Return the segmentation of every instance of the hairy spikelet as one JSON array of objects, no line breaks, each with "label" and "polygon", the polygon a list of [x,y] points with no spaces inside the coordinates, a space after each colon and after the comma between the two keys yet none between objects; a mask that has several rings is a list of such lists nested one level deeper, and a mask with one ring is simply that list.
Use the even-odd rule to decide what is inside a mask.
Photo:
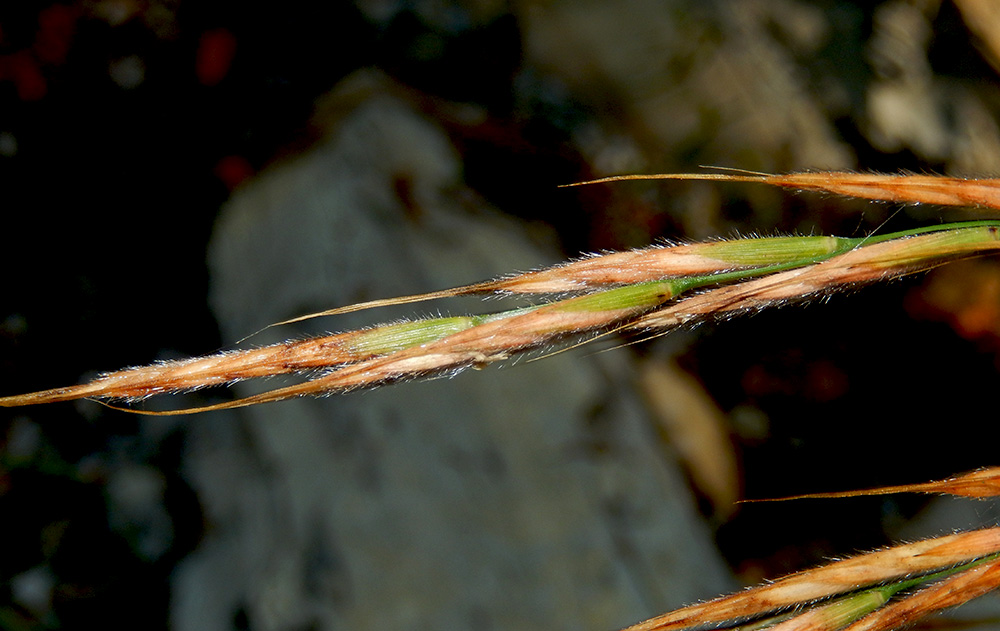
[{"label": "hairy spikelet", "polygon": [[[278,323],[453,296],[529,294],[542,297],[538,304],[492,314],[432,318],[392,323],[320,337],[111,372],[85,384],[0,398],[0,406],[11,407],[87,398],[125,401],[279,375],[301,375],[305,381],[234,401],[160,414],[191,413],[369,388],[401,380],[447,374],[500,361],[526,351],[612,332],[654,335],[710,318],[723,318],[924,270],[958,259],[1000,250],[1000,221],[971,221],[859,238],[800,236],[736,239],[696,244],[670,245],[592,256],[536,271],[440,291],[350,305]],[[891,547],[785,577],[766,585],[671,612],[629,627],[628,631],[670,631],[711,625],[796,631],[886,631],[982,595],[1000,586],[1000,528],[990,528]],[[973,180],[927,176],[830,173],[775,175],[742,172],[721,174],[618,176],[588,183],[641,179],[692,179],[751,182],[880,200],[1000,209],[1000,179]],[[796,497],[841,497],[902,492],[943,493],[967,497],[992,497],[1000,493],[1000,469],[990,468],[930,483]]]},{"label": "hairy spikelet", "polygon": [[771,583],[708,602],[680,609],[629,627],[628,631],[671,631],[706,624],[749,618],[856,590],[866,586],[952,566],[1000,552],[1000,528],[991,528],[903,545],[835,562],[819,568],[790,575]]},{"label": "hairy spikelet", "polygon": [[[824,237],[788,237],[744,239],[641,250],[605,255],[518,276],[441,292],[402,298],[402,302],[475,292],[543,291],[560,295],[573,288],[578,293],[538,305],[488,315],[445,317],[396,323],[322,337],[113,372],[87,384],[0,398],[0,407],[89,398],[136,400],[159,394],[227,384],[248,379],[291,374],[305,375],[308,380],[236,401],[175,412],[185,413],[271,402],[309,394],[329,394],[484,366],[523,352],[591,334],[619,330],[659,332],[696,321],[764,307],[926,269],[955,258],[985,253],[1000,248],[1000,224],[972,222],[859,239]],[[703,287],[703,292],[683,297]]]},{"label": "hairy spikelet", "polygon": [[[132,401],[163,393],[172,393],[276,375],[300,374],[306,381],[232,402],[174,412],[185,413],[271,402],[309,394],[327,394],[377,386],[401,380],[446,374],[507,359],[516,354],[599,333],[626,331],[657,334],[681,325],[782,304],[853,286],[924,270],[956,258],[978,255],[1000,248],[1000,223],[981,221],[914,229],[899,233],[856,238],[818,236],[750,238],[656,247],[588,257],[545,269],[441,291],[362,303],[304,316],[278,324],[384,306],[471,294],[532,294],[544,297],[540,305],[482,316],[441,317],[388,324],[316,338],[113,372],[86,384],[0,398],[0,406],[15,406],[90,398]],[[703,179],[754,182],[870,198],[923,203],[978,205],[997,208],[998,181],[930,177],[820,173],[782,175],[728,174],[625,176],[596,181],[631,179]]]}]

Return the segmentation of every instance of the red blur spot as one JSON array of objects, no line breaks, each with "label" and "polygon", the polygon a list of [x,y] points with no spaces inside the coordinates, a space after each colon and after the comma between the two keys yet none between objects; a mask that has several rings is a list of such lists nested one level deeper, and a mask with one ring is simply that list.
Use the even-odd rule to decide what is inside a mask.
[{"label": "red blur spot", "polygon": [[42,70],[42,66],[56,66],[64,64],[68,57],[80,12],[76,7],[59,4],[54,4],[41,10],[37,16],[37,30],[31,47],[0,57],[0,81],[9,81],[13,83],[19,99],[28,102],[40,100],[45,97],[49,88],[48,81]]},{"label": "red blur spot", "polygon": [[226,186],[228,190],[232,191],[243,182],[253,176],[254,169],[247,159],[241,156],[235,155],[231,155],[222,158],[217,162],[213,171],[216,177]]},{"label": "red blur spot", "polygon": [[61,65],[66,61],[72,42],[79,13],[75,7],[58,4],[54,4],[40,11],[38,15],[38,29],[33,46],[33,51],[40,62],[53,65]]},{"label": "red blur spot", "polygon": [[31,54],[23,50],[16,53],[0,57],[0,80],[8,80],[13,82],[19,98],[23,101],[38,101],[46,95],[48,88],[47,82],[39,67],[38,63]]},{"label": "red blur spot", "polygon": [[235,36],[228,29],[220,28],[207,31],[201,36],[196,54],[195,71],[199,83],[206,86],[214,86],[219,84],[229,72],[235,55],[237,45]]}]

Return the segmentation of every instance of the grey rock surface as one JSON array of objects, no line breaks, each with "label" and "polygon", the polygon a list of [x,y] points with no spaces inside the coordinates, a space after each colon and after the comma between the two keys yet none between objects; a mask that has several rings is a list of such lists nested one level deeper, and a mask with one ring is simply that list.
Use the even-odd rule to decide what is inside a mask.
[{"label": "grey rock surface", "polygon": [[[243,624],[253,629],[614,629],[693,600],[714,596],[733,585],[677,467],[653,430],[632,386],[627,352],[595,354],[577,351],[522,365],[336,397],[298,400],[231,411],[192,423],[185,473],[205,507],[206,538],[174,573],[172,627],[179,630],[215,631]],[[446,135],[402,98],[377,85],[355,96],[329,135],[307,152],[269,170],[232,198],[216,230],[212,255],[214,307],[227,339],[237,339],[271,322],[354,301],[435,289],[550,263],[554,257],[533,244],[521,226],[495,215],[462,186],[459,160]],[[364,313],[320,325],[337,329],[389,319],[397,314]],[[303,335],[307,327],[265,331],[254,344]],[[401,180],[410,194],[399,195]]]}]

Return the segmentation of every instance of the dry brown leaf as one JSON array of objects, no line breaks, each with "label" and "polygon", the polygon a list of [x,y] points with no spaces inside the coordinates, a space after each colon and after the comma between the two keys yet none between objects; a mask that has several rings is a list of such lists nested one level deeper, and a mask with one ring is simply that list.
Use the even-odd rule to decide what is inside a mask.
[{"label": "dry brown leaf", "polygon": [[706,393],[702,385],[671,362],[649,361],[644,363],[640,371],[640,385],[655,417],[666,433],[696,487],[708,497],[718,516],[727,516],[733,512],[739,495],[739,475],[734,447],[726,429],[725,419],[721,411]]}]

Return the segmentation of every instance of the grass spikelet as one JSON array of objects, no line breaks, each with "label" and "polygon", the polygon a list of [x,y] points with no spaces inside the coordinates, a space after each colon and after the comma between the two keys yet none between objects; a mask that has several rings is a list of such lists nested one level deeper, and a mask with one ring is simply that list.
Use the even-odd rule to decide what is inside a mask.
[{"label": "grass spikelet", "polygon": [[747,500],[743,502],[759,502],[784,501],[802,499],[824,499],[882,495],[912,492],[916,493],[950,495],[973,498],[1000,497],[1000,467],[991,467],[941,480],[914,484],[886,486],[869,489],[821,493],[806,494],[777,498]]},{"label": "grass spikelet", "polygon": [[910,203],[919,203],[952,206],[973,206],[996,209],[1000,209],[1000,179],[971,179],[924,175],[908,175],[866,174],[843,172],[817,172],[811,173],[776,174],[756,173],[711,173],[626,175],[612,176],[564,186],[579,186],[602,183],[638,180],[701,180],[758,183],[805,191],[818,191],[871,200]]},{"label": "grass spikelet", "polygon": [[755,310],[817,295],[824,295],[836,289],[905,275],[932,268],[954,258],[1000,249],[1000,228],[994,225],[977,226],[891,239],[856,248],[846,253],[812,265],[780,272],[740,283],[717,288],[678,302],[638,320],[629,327],[633,329],[662,330],[712,316],[718,317],[730,313]]},{"label": "grass spikelet", "polygon": [[[134,401],[153,395],[224,385],[243,380],[278,375],[299,374],[308,380],[232,402],[171,412],[190,413],[276,401],[309,394],[327,394],[383,385],[399,380],[446,374],[503,360],[520,353],[592,334],[620,330],[661,333],[679,325],[828,293],[841,287],[898,276],[933,267],[954,258],[981,254],[1000,248],[1000,224],[992,222],[964,222],[858,239],[827,237],[784,237],[743,239],[647,249],[595,257],[505,279],[427,294],[346,307],[335,312],[476,292],[542,292],[556,295],[540,304],[487,315],[440,317],[389,324],[316,338],[113,372],[86,384],[0,398],[0,407],[94,398]],[[697,288],[704,292],[682,298]]]},{"label": "grass spikelet", "polygon": [[759,616],[786,608],[853,591],[865,586],[932,571],[990,555],[1000,551],[1000,527],[947,536],[894,547],[835,562],[818,568],[793,574],[770,583],[711,601],[683,608],[628,627],[628,631],[669,631]]},{"label": "grass spikelet", "polygon": [[803,236],[799,237],[762,237],[680,245],[656,246],[587,257],[548,268],[455,288],[394,298],[369,301],[309,314],[270,325],[276,326],[318,317],[339,315],[369,309],[467,295],[511,294],[536,295],[585,292],[616,286],[661,280],[665,278],[705,275],[743,268],[764,267],[823,257],[846,251],[861,244],[863,239],[822,236]]}]

